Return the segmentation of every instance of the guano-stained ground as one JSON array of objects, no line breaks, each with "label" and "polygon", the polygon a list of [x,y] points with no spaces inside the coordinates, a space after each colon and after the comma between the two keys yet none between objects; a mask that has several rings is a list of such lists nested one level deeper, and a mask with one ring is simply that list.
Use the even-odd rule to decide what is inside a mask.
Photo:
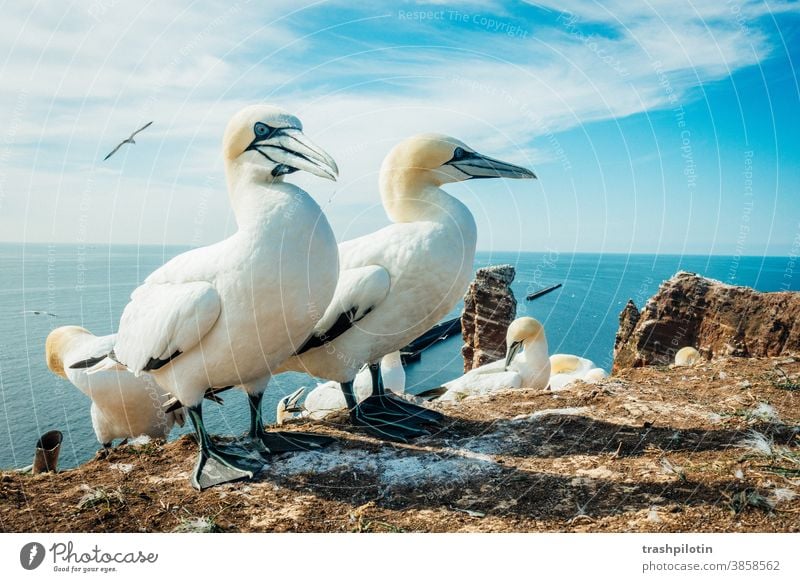
[{"label": "guano-stained ground", "polygon": [[121,447],[110,456],[58,474],[33,476],[14,472],[0,472],[0,530],[61,532],[178,531],[376,532],[687,531],[719,532],[800,530],[800,405],[800,357],[725,359],[688,368],[643,368],[623,371],[598,385],[579,384],[564,392],[505,391],[439,408],[449,416],[445,430],[409,445],[386,444],[348,429],[344,414],[325,424],[298,422],[289,429],[322,432],[340,439],[325,451],[275,456],[256,479],[196,492],[187,483],[197,449],[189,436],[168,444],[155,443]]}]

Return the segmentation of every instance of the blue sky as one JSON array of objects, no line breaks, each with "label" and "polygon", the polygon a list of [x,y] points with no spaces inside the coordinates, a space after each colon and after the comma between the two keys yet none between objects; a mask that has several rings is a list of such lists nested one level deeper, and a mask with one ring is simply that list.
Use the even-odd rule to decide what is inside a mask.
[{"label": "blue sky", "polygon": [[[305,175],[296,180],[322,204],[340,240],[368,232],[387,223],[377,192],[377,172],[384,154],[400,139],[416,132],[437,131],[455,135],[483,153],[529,166],[539,174],[539,181],[475,181],[448,187],[476,214],[480,249],[778,255],[800,252],[800,94],[796,70],[800,57],[800,6],[795,2],[684,1],[612,2],[378,2],[357,9],[345,2],[128,2],[101,0],[91,3],[19,3],[4,7],[0,35],[0,240],[74,243],[207,244],[234,230],[220,156],[221,135],[228,118],[241,106],[258,101],[272,102],[299,114],[309,135],[336,158],[342,174],[336,185]],[[144,121],[155,124],[107,163],[101,160],[114,144]]]}]

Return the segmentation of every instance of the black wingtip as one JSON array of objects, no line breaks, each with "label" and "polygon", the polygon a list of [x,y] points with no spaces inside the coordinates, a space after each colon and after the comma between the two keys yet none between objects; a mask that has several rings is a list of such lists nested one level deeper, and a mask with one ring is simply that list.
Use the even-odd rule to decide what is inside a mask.
[{"label": "black wingtip", "polygon": [[69,366],[69,369],[83,369],[90,368],[101,362],[102,360],[106,359],[107,355],[103,355],[76,362]]}]

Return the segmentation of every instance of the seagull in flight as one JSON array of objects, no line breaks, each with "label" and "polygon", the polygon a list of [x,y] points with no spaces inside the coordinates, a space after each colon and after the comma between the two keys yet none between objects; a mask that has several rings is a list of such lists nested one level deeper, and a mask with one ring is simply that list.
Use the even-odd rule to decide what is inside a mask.
[{"label": "seagull in flight", "polygon": [[132,133],[129,137],[121,142],[105,157],[103,161],[107,160],[122,147],[125,143],[135,144],[134,137],[139,133],[150,126],[153,122],[151,121]]}]

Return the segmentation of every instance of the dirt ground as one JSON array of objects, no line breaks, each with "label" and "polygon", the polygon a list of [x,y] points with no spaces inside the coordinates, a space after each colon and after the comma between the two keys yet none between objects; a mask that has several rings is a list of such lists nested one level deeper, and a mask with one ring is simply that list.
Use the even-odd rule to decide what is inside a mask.
[{"label": "dirt ground", "polygon": [[393,532],[670,531],[736,532],[800,531],[800,356],[767,359],[725,359],[688,368],[645,368],[625,370],[597,385],[577,384],[563,392],[505,391],[437,407],[449,416],[445,429],[410,445],[386,444],[349,429],[344,415],[324,424],[301,421],[289,429],[328,433],[340,440],[322,452],[283,454],[273,458],[256,479],[196,492],[188,483],[197,448],[188,436],[166,445],[157,442],[118,448],[110,456],[61,473],[35,476],[9,472],[0,473],[0,531],[114,532],[229,531]]}]

